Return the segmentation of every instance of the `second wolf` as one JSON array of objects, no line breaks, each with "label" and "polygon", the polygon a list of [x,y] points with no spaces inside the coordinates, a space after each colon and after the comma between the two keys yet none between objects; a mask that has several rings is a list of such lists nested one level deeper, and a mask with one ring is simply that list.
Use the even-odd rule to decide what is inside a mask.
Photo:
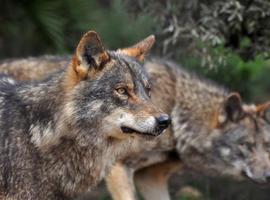
[{"label": "second wolf", "polygon": [[[152,92],[152,102],[172,115],[172,125],[168,134],[156,139],[154,145],[146,145],[142,142],[137,153],[130,154],[113,168],[106,180],[114,199],[121,200],[135,200],[135,189],[133,179],[135,174],[135,182],[146,200],[169,199],[167,180],[170,174],[184,166],[206,173],[221,175],[228,175],[238,178],[247,177],[258,182],[266,182],[270,174],[269,146],[270,138],[270,103],[259,105],[249,105],[242,103],[240,95],[236,93],[231,93],[226,89],[190,73],[171,62],[155,59],[144,64],[150,75],[153,87]],[[38,79],[47,74],[49,68],[53,71],[58,63],[64,63],[66,58],[50,57],[42,57],[16,61],[4,62],[0,67],[1,72],[12,73],[17,79]],[[17,73],[23,68],[35,68],[39,73],[21,74]]]}]

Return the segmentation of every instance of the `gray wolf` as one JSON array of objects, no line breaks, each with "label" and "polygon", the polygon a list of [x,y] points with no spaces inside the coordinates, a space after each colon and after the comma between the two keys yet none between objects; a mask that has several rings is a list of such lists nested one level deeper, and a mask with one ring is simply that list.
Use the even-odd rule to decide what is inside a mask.
[{"label": "gray wolf", "polygon": [[[268,182],[270,169],[269,152],[270,130],[270,102],[258,105],[243,103],[239,94],[230,92],[225,88],[191,73],[186,71],[172,62],[153,58],[145,63],[145,67],[150,76],[150,80],[153,86],[151,93],[153,104],[158,106],[167,113],[171,113],[172,125],[161,137],[156,138],[150,146],[146,141],[139,143],[137,152],[128,155],[114,166],[106,179],[108,187],[115,200],[135,200],[135,182],[143,197],[148,200],[161,199],[170,199],[168,191],[167,180],[175,171],[193,169],[210,175],[229,176],[238,179],[248,178],[257,182]],[[51,56],[5,61],[0,66],[0,71],[12,75],[18,79],[37,79],[48,73],[48,67],[52,71],[57,70],[58,63],[65,62],[66,58]],[[21,68],[36,68],[39,72],[22,75],[18,73]]]},{"label": "gray wolf", "polygon": [[151,139],[160,134],[166,129],[170,122],[169,116],[163,112],[151,103],[149,94],[150,90],[150,82],[147,74],[140,62],[154,43],[154,37],[151,36],[131,47],[116,51],[105,50],[99,37],[96,32],[90,31],[82,37],[70,62],[63,68],[52,74],[44,80],[20,82],[6,76],[0,78],[0,174],[0,199],[38,199],[42,200],[53,199],[70,199],[94,187],[106,174],[115,161],[123,157],[129,152],[133,151],[133,141]]}]

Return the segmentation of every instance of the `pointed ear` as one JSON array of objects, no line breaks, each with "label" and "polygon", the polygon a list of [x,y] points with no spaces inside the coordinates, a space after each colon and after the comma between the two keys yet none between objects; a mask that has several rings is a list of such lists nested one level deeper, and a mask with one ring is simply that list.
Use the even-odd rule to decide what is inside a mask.
[{"label": "pointed ear", "polygon": [[257,113],[260,115],[258,116],[262,116],[269,124],[270,122],[270,102],[267,102],[262,104],[257,106],[256,105]]},{"label": "pointed ear", "polygon": [[76,49],[75,56],[74,54],[72,65],[73,69],[79,81],[86,78],[90,71],[94,72],[95,71],[99,71],[101,70],[104,63],[108,62],[109,58],[108,54],[105,50],[103,46],[100,38],[96,32],[94,31],[89,31],[82,37]]},{"label": "pointed ear", "polygon": [[146,38],[140,42],[130,47],[118,50],[119,51],[128,56],[133,57],[139,60],[139,61],[143,61],[146,54],[149,53],[149,52],[153,45],[155,41],[155,37],[154,35],[150,35],[150,36]]},{"label": "pointed ear", "polygon": [[225,115],[227,119],[233,122],[237,122],[243,115],[244,112],[243,112],[241,96],[237,93],[231,93],[226,99],[224,103],[223,108]]}]

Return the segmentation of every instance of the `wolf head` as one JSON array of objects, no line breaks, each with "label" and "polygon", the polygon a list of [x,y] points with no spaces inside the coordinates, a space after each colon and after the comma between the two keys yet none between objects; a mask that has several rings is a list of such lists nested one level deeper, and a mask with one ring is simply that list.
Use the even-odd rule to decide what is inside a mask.
[{"label": "wolf head", "polygon": [[170,120],[168,115],[164,113],[152,104],[150,100],[150,92],[151,88],[147,74],[141,63],[145,55],[150,49],[154,42],[154,36],[150,36],[137,44],[131,47],[114,51],[106,51],[99,37],[96,32],[90,31],[83,36],[78,45],[74,56],[70,65],[67,69],[63,85],[66,95],[66,102],[62,118],[65,119],[63,123],[68,124],[68,127],[74,127],[73,133],[85,131],[85,133],[80,142],[87,144],[89,134],[87,131],[91,130],[101,137],[116,139],[123,139],[128,137],[137,135],[148,136],[156,136],[163,132],[169,124]]},{"label": "wolf head", "polygon": [[202,169],[205,165],[207,171],[220,174],[229,175],[237,178],[248,177],[254,181],[262,183],[267,181],[270,177],[270,161],[269,157],[270,141],[270,103],[261,105],[256,107],[255,105],[244,105],[241,100],[240,95],[236,93],[232,93],[226,98],[221,107],[215,114],[215,123],[213,131],[206,137],[199,142],[202,146],[203,150],[190,159],[198,160],[202,163]]}]

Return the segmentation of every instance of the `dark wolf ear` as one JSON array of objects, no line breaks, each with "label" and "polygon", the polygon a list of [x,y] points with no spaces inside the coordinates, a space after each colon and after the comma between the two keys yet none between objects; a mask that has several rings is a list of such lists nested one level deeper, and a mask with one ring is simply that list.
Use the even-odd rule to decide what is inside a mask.
[{"label": "dark wolf ear", "polygon": [[74,68],[80,78],[85,78],[91,69],[96,70],[101,70],[102,64],[103,64],[109,60],[109,56],[107,52],[105,50],[103,46],[100,38],[96,32],[94,31],[89,31],[82,37],[76,49],[75,59]]},{"label": "dark wolf ear", "polygon": [[235,122],[239,120],[243,115],[242,101],[240,95],[237,93],[231,93],[226,99],[224,103],[224,107],[223,107],[226,118],[233,122]]},{"label": "dark wolf ear", "polygon": [[146,54],[149,52],[153,45],[155,41],[155,36],[153,35],[151,35],[149,36],[140,42],[132,46],[127,48],[121,49],[119,51],[128,56],[133,57],[139,60],[139,61],[143,61]]},{"label": "dark wolf ear", "polygon": [[90,74],[90,76],[101,70],[105,63],[109,61],[109,56],[107,52],[106,52],[98,35],[95,31],[90,31],[85,34],[84,34],[79,43],[76,49],[75,55],[73,57],[71,65],[68,69],[67,77],[68,79],[68,85],[74,85],[80,81],[87,78]]}]

